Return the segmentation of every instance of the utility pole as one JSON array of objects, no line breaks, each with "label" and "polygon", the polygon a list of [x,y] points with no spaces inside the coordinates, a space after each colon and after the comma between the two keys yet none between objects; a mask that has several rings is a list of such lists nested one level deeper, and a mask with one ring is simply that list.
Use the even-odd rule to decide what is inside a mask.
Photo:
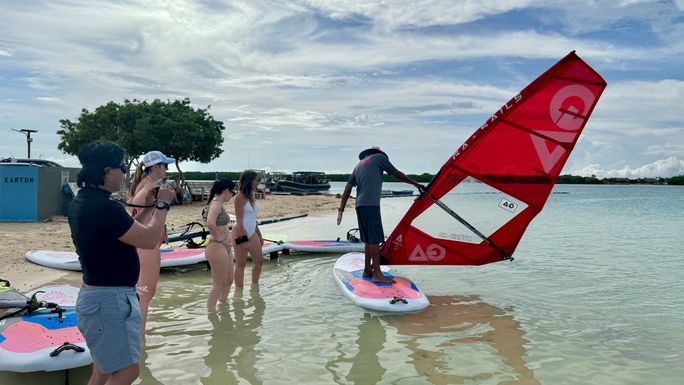
[{"label": "utility pole", "polygon": [[39,132],[37,130],[25,129],[18,130],[14,129],[11,130],[18,132],[19,132],[25,135],[26,135],[27,139],[28,153],[28,159],[32,158],[31,157],[31,143],[33,140],[31,137],[31,133]]}]

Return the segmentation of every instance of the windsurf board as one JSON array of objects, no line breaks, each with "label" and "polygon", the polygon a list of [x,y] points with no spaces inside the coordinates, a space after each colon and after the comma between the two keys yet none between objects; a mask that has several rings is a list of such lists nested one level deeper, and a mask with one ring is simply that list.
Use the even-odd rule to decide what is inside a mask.
[{"label": "windsurf board", "polygon": [[[70,251],[36,250],[31,250],[26,253],[26,258],[31,262],[48,267],[67,270],[81,271],[81,267],[76,252]],[[178,249],[161,249],[161,258],[160,267],[168,267],[189,265],[205,261],[204,249],[200,248],[195,249],[183,248]]]},{"label": "windsurf board", "polygon": [[364,253],[348,253],[341,256],[336,262],[333,268],[333,277],[345,296],[355,304],[361,307],[376,311],[400,313],[420,311],[429,305],[428,299],[409,278],[392,274],[388,266],[380,266],[383,273],[389,278],[393,279],[395,283],[378,283],[363,275],[365,257]]},{"label": "windsurf board", "polygon": [[352,242],[345,240],[296,240],[292,241],[287,241],[283,242],[283,248],[288,250],[302,252],[338,253],[355,252],[363,252],[365,247],[365,243],[359,242]]},{"label": "windsurf board", "polygon": [[75,304],[80,289],[67,285],[44,286],[26,295],[30,298],[35,292],[37,300],[59,304],[63,311],[61,319],[53,309],[39,309],[29,314],[25,313],[10,317],[0,321],[0,371],[26,372],[63,370],[87,365],[93,362],[84,338],[76,325]]}]

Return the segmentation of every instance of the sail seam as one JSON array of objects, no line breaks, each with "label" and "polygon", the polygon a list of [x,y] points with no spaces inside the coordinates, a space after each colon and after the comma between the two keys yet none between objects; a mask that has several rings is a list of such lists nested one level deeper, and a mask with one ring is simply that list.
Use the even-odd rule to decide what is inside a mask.
[{"label": "sail seam", "polygon": [[579,83],[597,86],[598,87],[604,87],[606,83],[603,83],[595,81],[587,80],[583,80],[575,78],[563,76],[553,76],[553,78],[563,80],[569,81],[575,83]]},{"label": "sail seam", "polygon": [[558,140],[542,134],[534,130],[518,124],[509,121],[505,119],[501,121],[513,127],[534,135],[554,143],[566,149],[573,143],[566,143],[558,141]]}]

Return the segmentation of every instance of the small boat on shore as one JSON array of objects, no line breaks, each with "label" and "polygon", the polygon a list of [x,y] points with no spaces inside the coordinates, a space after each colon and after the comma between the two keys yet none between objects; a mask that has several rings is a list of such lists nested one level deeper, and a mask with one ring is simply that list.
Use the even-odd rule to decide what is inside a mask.
[{"label": "small boat on shore", "polygon": [[413,190],[381,190],[381,197],[399,197],[412,196],[413,194]]},{"label": "small boat on shore", "polygon": [[330,185],[325,173],[321,172],[303,171],[296,172],[293,172],[292,175],[288,176],[284,179],[278,180],[276,187],[276,191],[295,192],[312,192],[325,191],[330,189]]}]

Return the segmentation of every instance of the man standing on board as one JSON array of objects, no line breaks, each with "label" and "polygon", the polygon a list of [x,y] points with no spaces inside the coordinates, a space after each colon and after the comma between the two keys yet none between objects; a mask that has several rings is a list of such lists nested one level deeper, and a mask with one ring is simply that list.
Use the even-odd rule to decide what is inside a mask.
[{"label": "man standing on board", "polygon": [[360,160],[354,169],[346,185],[341,200],[341,205],[338,210],[337,225],[341,223],[343,212],[353,186],[357,187],[356,210],[361,241],[366,243],[365,248],[365,264],[363,276],[371,278],[375,282],[392,283],[392,280],[382,274],[380,267],[380,243],[384,242],[384,236],[381,219],[380,204],[383,171],[396,177],[400,180],[416,187],[421,192],[426,187],[416,182],[394,167],[390,162],[387,155],[376,146],[362,151],[359,155]]}]

